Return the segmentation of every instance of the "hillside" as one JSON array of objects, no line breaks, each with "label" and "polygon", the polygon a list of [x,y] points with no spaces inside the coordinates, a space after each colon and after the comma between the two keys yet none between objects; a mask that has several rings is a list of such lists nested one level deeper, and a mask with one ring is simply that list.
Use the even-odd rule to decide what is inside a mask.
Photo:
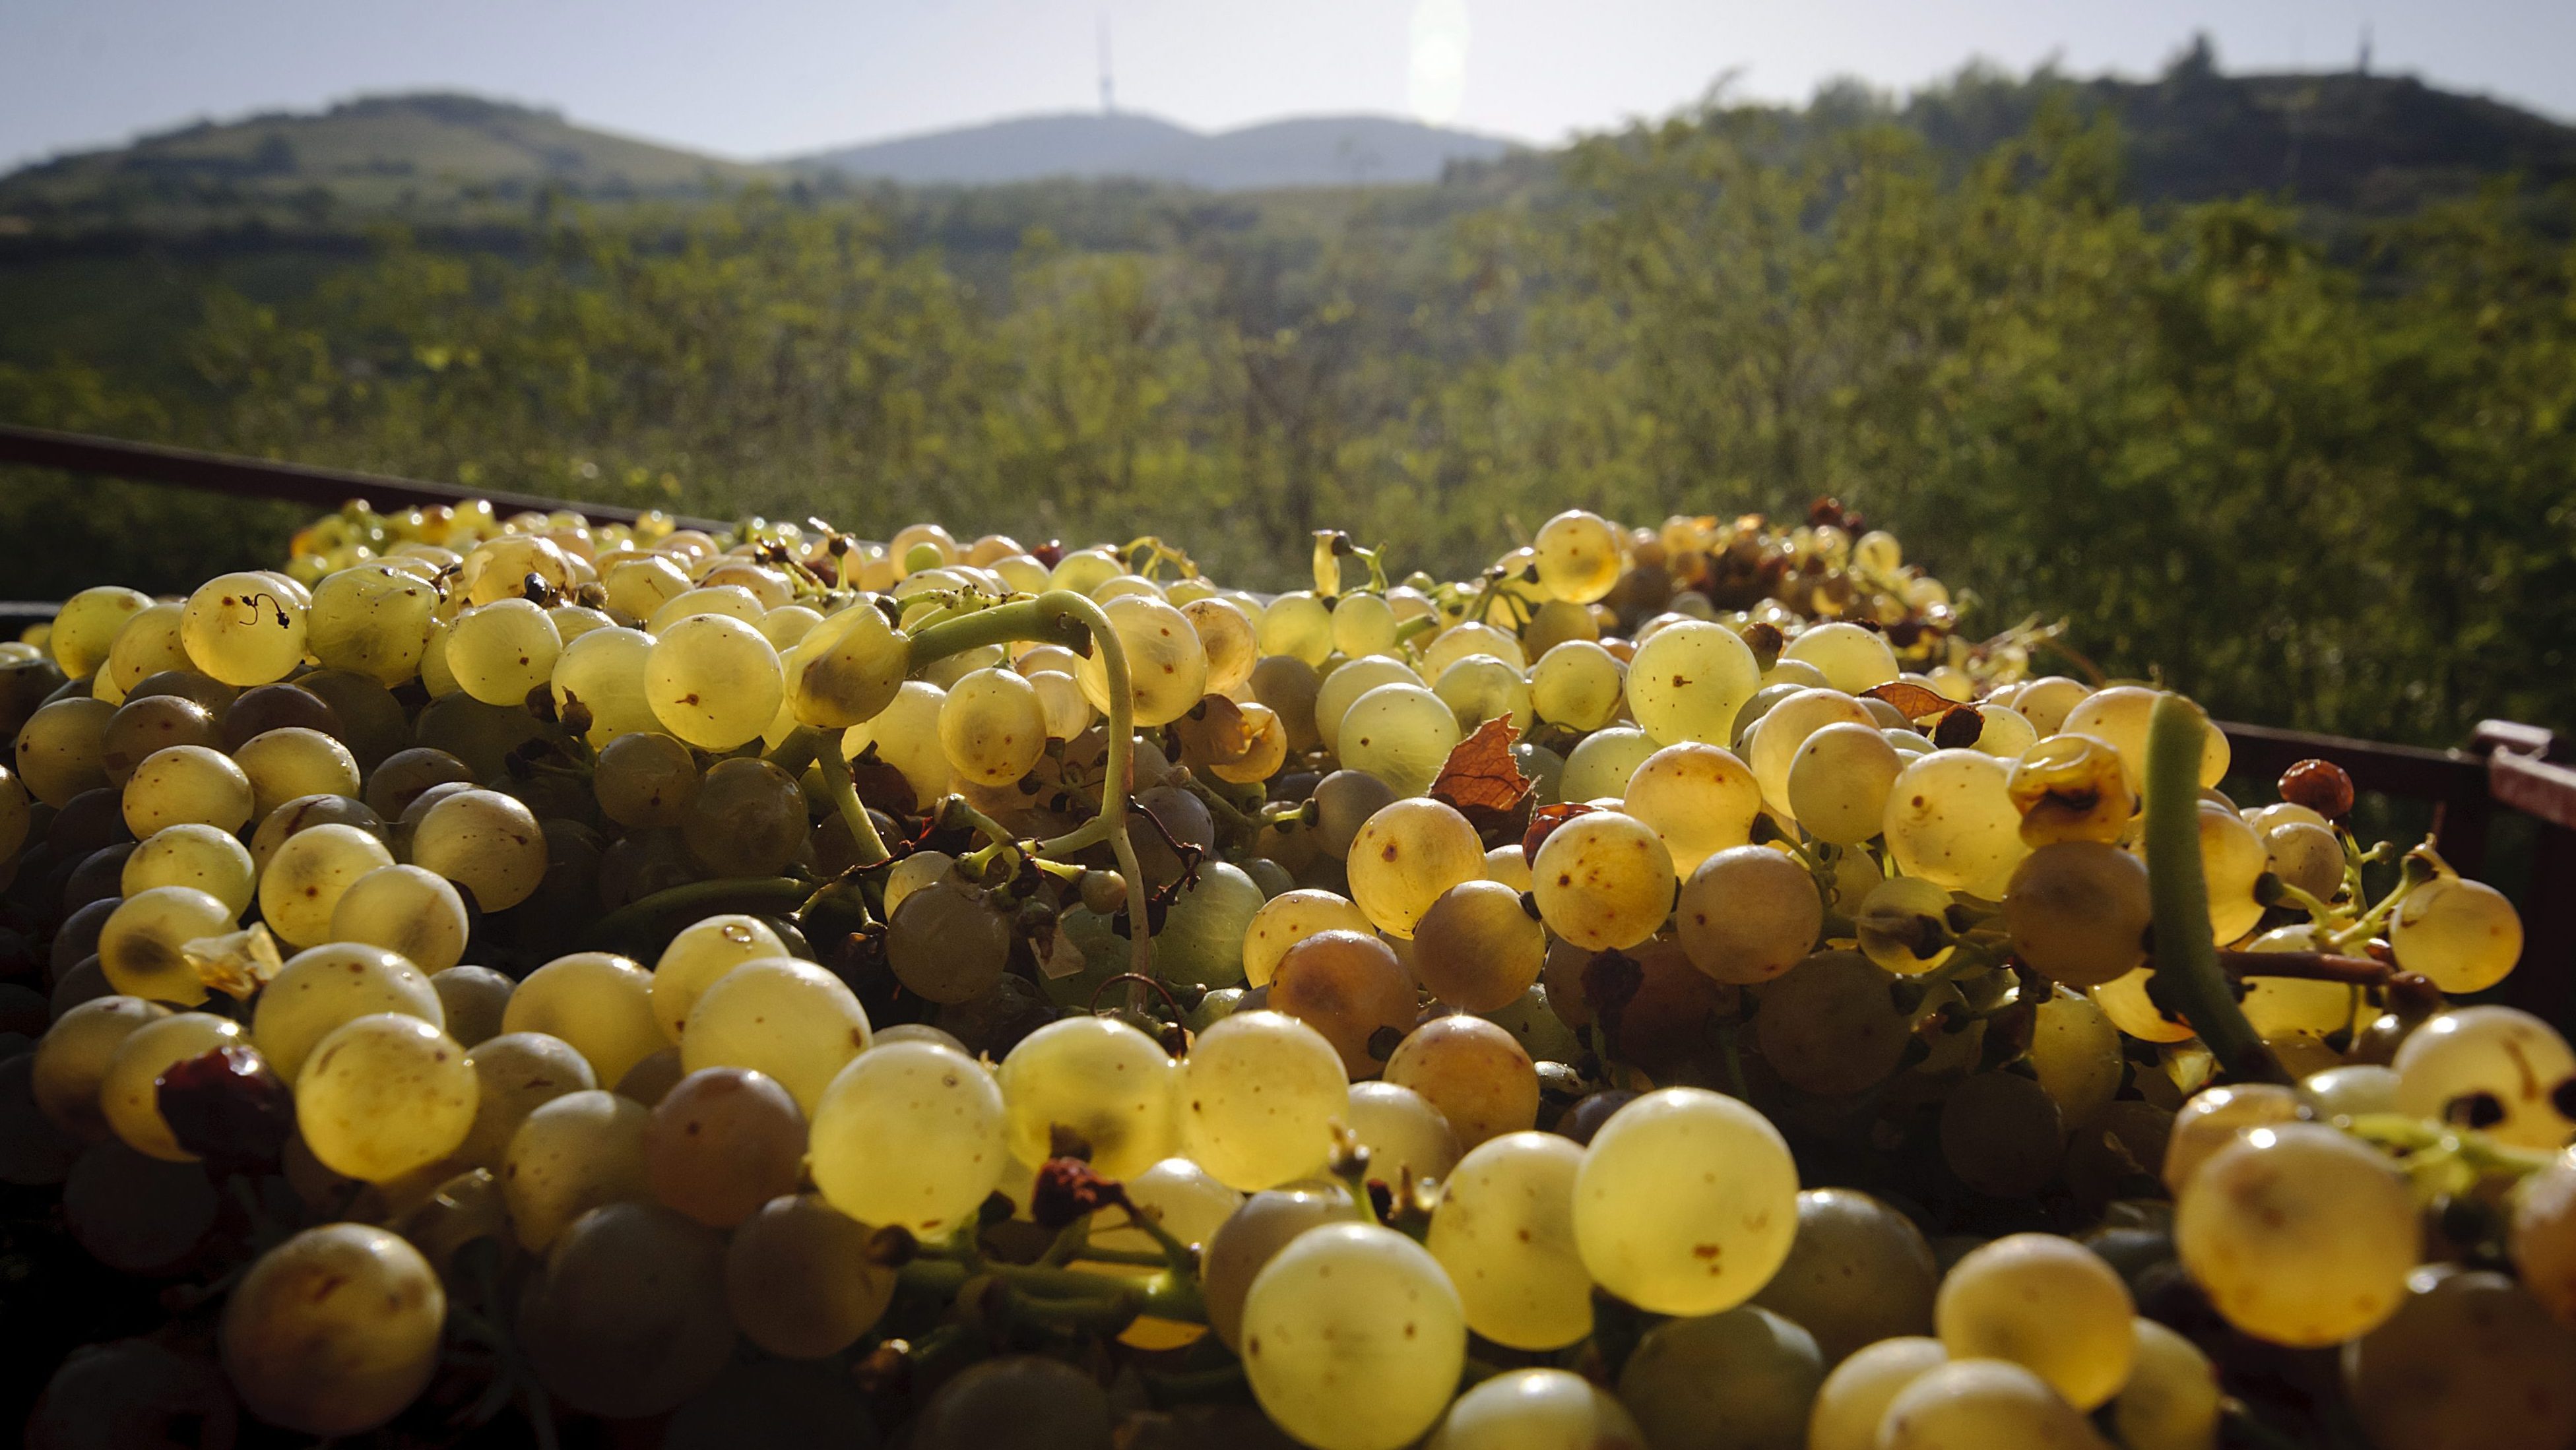
[{"label": "hillside", "polygon": [[918,185],[987,185],[1062,178],[1158,181],[1217,191],[1437,182],[1450,162],[1495,160],[1515,148],[1504,140],[1390,118],[1360,115],[1290,119],[1210,134],[1142,115],[1070,113],[1022,118],[821,152],[792,161],[797,170]]},{"label": "hillside", "polygon": [[741,184],[772,172],[571,124],[559,113],[461,95],[421,94],[355,100],[318,114],[271,113],[226,123],[202,122],[142,138],[125,147],[63,156],[0,178],[0,215],[19,219],[20,229],[52,223],[184,223],[217,215],[279,211],[309,224],[333,212],[435,212],[483,201],[519,202],[546,185],[601,198],[690,195],[712,184]]}]

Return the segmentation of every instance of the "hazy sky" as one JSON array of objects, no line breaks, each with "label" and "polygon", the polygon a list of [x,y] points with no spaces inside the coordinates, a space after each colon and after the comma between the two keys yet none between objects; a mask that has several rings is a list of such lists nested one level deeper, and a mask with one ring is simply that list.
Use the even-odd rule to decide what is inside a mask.
[{"label": "hazy sky", "polygon": [[1119,105],[1211,129],[1290,114],[1359,110],[1420,115],[1522,139],[1545,140],[1684,105],[1729,70],[1748,96],[1798,99],[1838,74],[1902,89],[1981,57],[2023,70],[2053,56],[2074,72],[2151,73],[2198,28],[2213,33],[2227,69],[2349,67],[2366,24],[2374,33],[2376,65],[2576,117],[2576,0],[1804,0],[699,0],[0,0],[0,167],[209,115],[315,106],[359,93],[447,87],[557,106],[581,122],[750,159],[1009,115],[1097,106],[1099,30],[1109,27]]}]

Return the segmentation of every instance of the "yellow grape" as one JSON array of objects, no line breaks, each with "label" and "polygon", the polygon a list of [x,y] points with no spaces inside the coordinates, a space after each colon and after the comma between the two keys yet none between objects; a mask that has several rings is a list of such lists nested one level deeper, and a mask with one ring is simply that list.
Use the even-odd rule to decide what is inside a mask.
[{"label": "yellow grape", "polygon": [[302,1137],[318,1162],[345,1176],[381,1185],[438,1162],[463,1143],[475,1119],[480,1084],[465,1052],[436,1026],[411,1015],[385,1013],[354,1018],[321,1039],[295,1082],[297,1117]]}]

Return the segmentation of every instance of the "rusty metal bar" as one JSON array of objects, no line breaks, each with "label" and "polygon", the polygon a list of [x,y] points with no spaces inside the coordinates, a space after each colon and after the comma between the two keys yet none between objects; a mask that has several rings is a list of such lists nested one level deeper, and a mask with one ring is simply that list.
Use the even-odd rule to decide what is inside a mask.
[{"label": "rusty metal bar", "polygon": [[[458,504],[486,498],[503,511],[574,509],[597,521],[634,523],[642,510],[607,503],[562,500],[495,489],[473,488],[354,471],[323,468],[0,423],[0,462],[209,490],[234,496],[278,499],[334,511],[351,499],[364,499],[378,508]],[[726,527],[721,521],[674,516],[682,526],[716,530]]]}]

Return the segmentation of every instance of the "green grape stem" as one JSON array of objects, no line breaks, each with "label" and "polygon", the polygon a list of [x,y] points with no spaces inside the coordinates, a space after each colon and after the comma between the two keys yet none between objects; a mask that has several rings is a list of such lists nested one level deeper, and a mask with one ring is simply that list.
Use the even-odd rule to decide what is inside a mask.
[{"label": "green grape stem", "polygon": [[722,879],[687,883],[645,896],[602,917],[594,928],[601,941],[615,945],[634,941],[656,930],[666,914],[686,908],[702,916],[725,909],[790,912],[815,892],[814,881],[780,877],[747,879]]},{"label": "green grape stem", "polygon": [[[1141,890],[1144,877],[1126,826],[1133,771],[1133,695],[1126,650],[1110,619],[1095,601],[1071,590],[1051,589],[1032,598],[1011,601],[923,627],[910,636],[910,663],[914,671],[939,658],[991,645],[1024,640],[1098,650],[1101,656],[1109,699],[1106,773],[1097,814],[1090,823],[1037,845],[1040,855],[1066,856],[1106,841],[1131,890]],[[1132,971],[1151,975],[1151,933],[1139,930],[1132,933]]]},{"label": "green grape stem", "polygon": [[2210,927],[2210,909],[2199,844],[2199,768],[2208,723],[2199,706],[2178,694],[2159,695],[2151,712],[2145,776],[2145,839],[2153,917],[2155,968],[2159,984],[2233,1079],[2287,1084],[2291,1079],[2245,1017],[2221,967]]},{"label": "green grape stem", "polygon": [[861,866],[875,865],[890,859],[890,854],[865,806],[857,796],[851,772],[838,740],[825,741],[810,727],[800,726],[796,734],[815,733],[815,757],[829,796],[855,842]]}]

